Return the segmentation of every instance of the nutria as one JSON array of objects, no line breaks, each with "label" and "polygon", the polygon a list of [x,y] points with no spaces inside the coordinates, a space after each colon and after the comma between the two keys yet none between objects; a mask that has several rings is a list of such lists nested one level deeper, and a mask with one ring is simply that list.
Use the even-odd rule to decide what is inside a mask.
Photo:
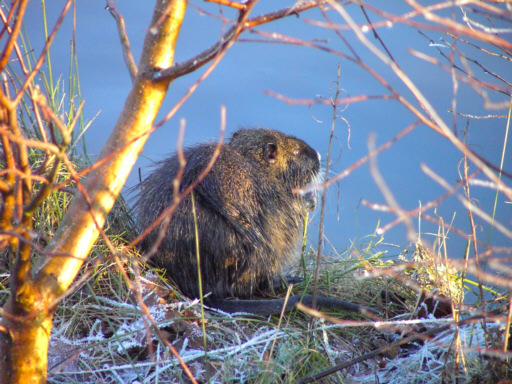
[{"label": "nutria", "polygon": [[[221,146],[220,153],[212,169],[192,192],[196,215],[203,294],[211,293],[205,303],[227,312],[246,312],[264,315],[279,314],[285,300],[227,300],[231,298],[247,299],[253,297],[256,292],[270,289],[273,280],[295,256],[301,233],[303,218],[317,203],[313,192],[297,193],[295,189],[304,187],[318,179],[320,172],[320,155],[302,140],[270,129],[255,128],[237,130],[229,141]],[[158,266],[164,268],[183,294],[191,298],[199,297],[195,228],[191,198],[189,194],[181,202],[172,216],[162,242],[152,260]],[[173,202],[173,181],[179,169],[177,154],[159,163],[154,171],[139,185],[135,206],[141,231],[146,228]],[[180,192],[194,182],[210,161],[217,143],[206,143],[186,149],[182,152],[187,162],[180,183]],[[363,311],[362,307],[335,299],[319,298],[318,305],[341,308],[352,311]],[[140,244],[143,251],[150,249],[157,239],[159,228],[148,235]],[[293,296],[289,300],[286,310],[290,310],[301,300],[300,296]],[[311,305],[312,297],[306,296],[301,299],[306,305]]]}]

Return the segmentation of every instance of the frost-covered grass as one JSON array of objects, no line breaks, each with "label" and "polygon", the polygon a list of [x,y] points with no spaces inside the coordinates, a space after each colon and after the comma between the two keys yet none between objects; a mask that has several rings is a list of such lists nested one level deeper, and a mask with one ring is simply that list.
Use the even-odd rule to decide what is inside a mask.
[{"label": "frost-covered grass", "polygon": [[484,368],[487,366],[486,357],[480,353],[486,348],[486,333],[499,333],[499,324],[489,323],[485,325],[485,330],[480,322],[473,325],[463,325],[457,329],[461,343],[456,347],[459,352],[460,364],[455,361],[457,355],[451,350],[457,337],[454,330],[448,330],[441,333],[434,338],[423,343],[415,343],[417,348],[409,353],[389,360],[384,367],[366,375],[362,375],[358,377],[351,377],[362,383],[373,383],[377,382],[393,384],[412,383],[475,382],[490,382],[492,373]]},{"label": "frost-covered grass", "polygon": [[[354,249],[347,250],[342,258],[325,258],[321,278],[321,294],[334,296],[364,304],[378,310],[387,321],[375,322],[357,315],[340,312],[329,314],[343,321],[339,324],[294,312],[282,318],[262,318],[246,315],[231,316],[212,309],[206,309],[206,344],[203,335],[199,302],[182,297],[159,272],[138,264],[136,252],[127,252],[121,237],[116,239],[123,266],[127,272],[134,290],[138,290],[147,308],[146,312],[108,254],[103,254],[99,263],[91,262],[90,275],[58,308],[50,342],[48,379],[50,383],[189,383],[177,359],[160,338],[165,337],[173,346],[199,382],[222,383],[291,383],[399,340],[404,335],[421,332],[453,322],[453,317],[437,319],[431,315],[423,321],[412,321],[418,296],[415,284],[407,284],[413,274],[416,284],[426,286],[427,280],[432,290],[436,282],[427,276],[430,269],[424,266],[415,269],[409,261],[418,256],[417,251],[408,257],[403,254],[388,257],[377,243],[358,260]],[[493,350],[492,341],[502,338],[501,326],[492,322],[477,322],[446,330],[427,341],[417,340],[388,353],[359,362],[325,378],[323,382],[364,383],[384,382],[395,383],[439,383],[449,381],[471,382],[475,378],[492,383],[493,372],[488,370],[490,360],[486,350]],[[391,269],[401,270],[393,277],[386,273],[380,277],[378,272]],[[161,331],[158,335],[152,327],[147,315],[148,312]],[[296,287],[298,294],[308,284],[307,280]],[[103,246],[99,243],[95,253],[102,256]],[[307,260],[306,265],[314,266]]]}]

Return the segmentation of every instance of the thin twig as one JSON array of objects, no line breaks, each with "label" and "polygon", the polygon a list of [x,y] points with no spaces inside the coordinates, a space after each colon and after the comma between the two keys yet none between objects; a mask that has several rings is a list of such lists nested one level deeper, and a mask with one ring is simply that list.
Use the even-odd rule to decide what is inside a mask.
[{"label": "thin twig", "polygon": [[[391,222],[385,225],[378,228],[378,232],[383,234],[388,231],[399,223],[403,221],[407,217],[413,217],[426,211],[430,209],[438,207],[443,201],[454,194],[463,186],[463,182],[459,182],[454,186],[449,188],[447,192],[438,198],[427,203],[423,204],[419,207],[412,210],[404,213]],[[468,176],[470,178],[474,177],[481,172],[478,170]]]},{"label": "thin twig", "polygon": [[[28,0],[21,0],[13,3],[11,8],[15,8],[17,4],[17,11],[16,15],[14,19],[15,20],[14,25],[9,33],[9,37],[4,48],[2,50],[0,57],[0,72],[3,72],[6,66],[19,34],[24,16]],[[9,17],[11,17],[11,11]]]},{"label": "thin twig", "polygon": [[[473,203],[467,191],[469,188],[469,176],[467,173],[466,169],[464,175],[460,175],[464,185],[466,194],[464,197],[458,195],[456,196],[459,200],[466,208],[469,212],[473,212],[488,223],[492,225],[506,236],[512,240],[512,231],[507,228],[507,226],[495,220],[485,212],[474,204]],[[445,180],[423,163],[420,168],[430,177],[437,182],[444,188],[449,191],[451,189],[451,185]],[[472,225],[474,224],[472,214],[470,216]],[[473,237],[476,239],[476,233],[473,233]]]},{"label": "thin twig", "polygon": [[[165,220],[169,220],[171,215],[173,214],[179,204],[207,175],[214,165],[221,151],[225,132],[225,128],[224,119],[222,119],[219,138],[217,144],[207,165],[193,182],[173,199],[173,203],[156,218],[152,224],[148,227],[134,239],[130,242],[129,247],[135,247],[140,241]],[[153,247],[143,256],[147,259],[155,252],[159,245],[159,241],[158,237],[155,241]]]},{"label": "thin twig", "polygon": [[[229,40],[223,43],[221,49],[217,52],[210,65],[194,84],[192,84],[184,95],[165,116],[162,120],[154,125],[148,132],[149,133],[159,128],[173,116],[190,96],[194,93],[198,86],[209,76],[228,50],[234,43],[238,34],[240,34],[247,19],[258,0],[253,0],[247,3],[247,7],[240,13],[237,24],[234,28],[233,34]],[[157,75],[155,81],[158,81],[162,79]]]},{"label": "thin twig", "polygon": [[52,31],[48,37],[46,41],[42,51],[38,59],[34,65],[30,73],[27,75],[25,80],[16,97],[13,101],[17,105],[25,93],[25,91],[36,75],[45,61],[45,58],[50,47],[66,15],[70,7],[74,0],[67,0]]},{"label": "thin twig", "polygon": [[223,5],[239,10],[245,10],[246,8],[246,4],[244,3],[239,3],[227,0],[204,0],[207,2],[216,3],[222,5]]},{"label": "thin twig", "polygon": [[119,37],[123,53],[124,60],[132,82],[134,81],[138,71],[137,66],[133,57],[130,45],[125,26],[124,18],[117,9],[115,4],[115,0],[106,0],[107,4],[107,8],[110,13],[116,22]]},{"label": "thin twig", "polygon": [[[460,116],[469,118],[475,120],[495,119],[506,119],[507,117],[507,115],[492,115],[480,116],[469,114],[462,113],[460,112],[456,112],[456,114]],[[453,112],[452,110],[448,110],[448,112]]]},{"label": "thin twig", "polygon": [[396,61],[388,48],[380,37],[369,18],[368,14],[367,14],[365,6],[361,3],[360,7],[368,23],[368,24],[371,28],[374,36],[379,42],[386,52],[391,60],[396,63]]},{"label": "thin twig", "polygon": [[268,95],[286,103],[290,105],[331,105],[335,102],[335,105],[351,104],[371,100],[397,100],[393,95],[372,95],[364,94],[355,96],[351,96],[334,100],[324,98],[306,99],[291,98],[276,92],[269,90],[265,90],[264,93]]},{"label": "thin twig", "polygon": [[[321,260],[322,245],[322,241],[324,233],[324,222],[327,188],[323,188],[321,195],[321,207],[319,229],[315,271],[314,280],[314,285],[312,307],[316,308],[317,297],[318,295],[318,283]],[[339,64],[338,67],[336,81],[336,89],[333,97],[331,101],[331,104],[333,111],[330,134],[329,138],[325,172],[326,181],[328,179],[331,157],[331,151],[335,128],[338,115],[337,103],[336,102],[341,91],[340,86],[340,79],[341,67]]]},{"label": "thin twig", "polygon": [[368,140],[369,164],[370,172],[374,180],[387,203],[397,214],[405,224],[407,231],[407,237],[410,242],[413,242],[417,240],[417,235],[412,220],[400,206],[393,194],[391,190],[378,170],[375,153],[375,145],[376,137],[371,134]]},{"label": "thin twig", "polygon": [[0,10],[0,14],[2,15],[2,21],[4,22],[4,26],[0,32],[0,39],[1,41],[4,35],[6,31],[7,32],[11,33],[11,29],[9,26],[12,20],[15,13],[16,7],[16,2],[12,2],[10,7],[9,10],[9,14],[6,18],[3,11],[3,10],[4,9]]},{"label": "thin twig", "polygon": [[420,121],[416,121],[409,125],[400,132],[394,137],[389,140],[374,150],[374,152],[363,157],[357,161],[352,164],[344,170],[340,172],[336,175],[323,184],[322,188],[327,188],[336,182],[346,177],[369,160],[370,156],[375,156],[386,150],[399,140],[412,131],[422,123]]}]

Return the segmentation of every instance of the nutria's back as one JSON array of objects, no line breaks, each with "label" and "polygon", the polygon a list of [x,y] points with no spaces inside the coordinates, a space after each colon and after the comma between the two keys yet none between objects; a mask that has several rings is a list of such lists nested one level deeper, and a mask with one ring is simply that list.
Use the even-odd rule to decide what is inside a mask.
[{"label": "nutria's back", "polygon": [[[220,155],[212,169],[193,191],[197,219],[203,288],[203,293],[212,292],[213,298],[240,297],[250,297],[257,289],[264,288],[289,260],[294,257],[300,236],[303,217],[314,205],[315,200],[311,193],[302,196],[293,192],[294,189],[306,186],[318,176],[320,169],[319,154],[301,140],[270,129],[243,129],[234,133],[231,139],[221,147]],[[192,298],[199,296],[194,220],[192,213],[192,199],[188,195],[180,204],[171,219],[159,249],[152,259],[155,264],[166,269],[168,274],[184,294]],[[173,201],[173,181],[179,168],[177,157],[175,155],[158,164],[157,168],[139,186],[136,208],[141,229],[148,227]],[[199,144],[185,150],[184,154],[187,162],[181,182],[180,191],[193,183],[209,162],[217,144]],[[142,249],[149,249],[154,243],[158,234],[156,229],[142,243]]]}]

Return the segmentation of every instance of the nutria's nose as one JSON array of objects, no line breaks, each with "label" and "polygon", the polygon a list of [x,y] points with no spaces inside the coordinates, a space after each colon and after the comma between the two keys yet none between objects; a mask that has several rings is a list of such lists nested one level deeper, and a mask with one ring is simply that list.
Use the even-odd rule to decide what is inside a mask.
[{"label": "nutria's nose", "polygon": [[316,152],[317,156],[319,161],[321,161],[321,155],[317,150]]}]

